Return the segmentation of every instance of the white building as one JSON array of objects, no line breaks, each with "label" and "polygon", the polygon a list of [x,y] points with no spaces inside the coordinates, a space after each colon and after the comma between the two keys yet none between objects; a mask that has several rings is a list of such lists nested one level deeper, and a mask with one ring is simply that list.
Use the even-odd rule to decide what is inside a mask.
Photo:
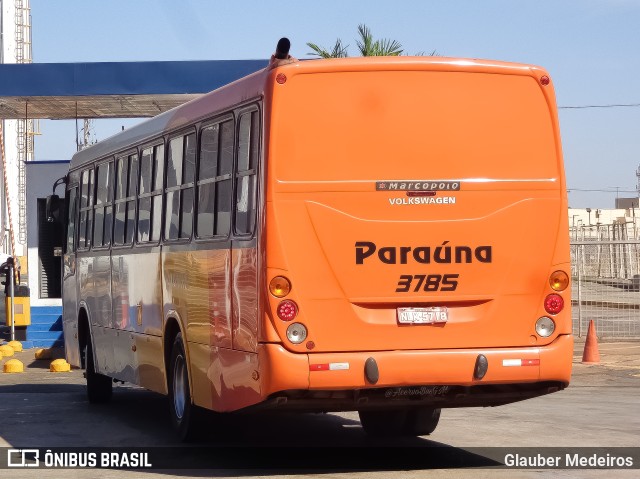
[{"label": "white building", "polygon": [[[62,243],[62,232],[59,224],[47,222],[45,213],[46,197],[52,194],[52,188],[55,180],[67,174],[69,167],[69,160],[63,161],[33,161],[27,163],[28,245],[28,282],[32,306],[61,306],[61,249],[56,249],[53,245]],[[56,193],[64,198],[64,185],[57,189]]]},{"label": "white building", "polygon": [[[5,150],[5,165],[0,164],[6,179],[4,182],[0,176],[1,205],[0,212],[0,225],[2,229],[0,250],[22,258],[26,255],[27,241],[27,232],[26,173],[25,162],[33,160],[33,121],[22,119],[2,120],[2,127]],[[30,63],[32,58],[31,51],[31,27],[30,0],[0,0],[0,63]],[[11,239],[9,233],[9,210],[11,218],[15,251],[12,252]]]},{"label": "white building", "polygon": [[568,213],[570,236],[571,241],[589,241],[598,239],[606,241],[613,240],[634,240],[640,238],[638,229],[640,226],[640,211],[634,208],[623,209],[569,208]]}]

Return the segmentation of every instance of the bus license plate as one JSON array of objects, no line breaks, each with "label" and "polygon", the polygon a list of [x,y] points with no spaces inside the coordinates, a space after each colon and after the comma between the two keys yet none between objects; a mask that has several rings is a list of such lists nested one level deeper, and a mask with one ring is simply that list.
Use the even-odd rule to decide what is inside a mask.
[{"label": "bus license plate", "polygon": [[430,307],[426,308],[397,308],[398,316],[398,323],[403,324],[423,324],[446,323],[448,319],[448,311],[446,307]]}]

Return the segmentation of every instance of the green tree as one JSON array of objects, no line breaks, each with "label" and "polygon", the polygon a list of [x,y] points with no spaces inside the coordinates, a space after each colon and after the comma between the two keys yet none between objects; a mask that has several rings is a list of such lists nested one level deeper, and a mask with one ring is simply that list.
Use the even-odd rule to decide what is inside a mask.
[{"label": "green tree", "polygon": [[403,52],[402,46],[397,40],[386,39],[374,40],[370,30],[366,25],[362,24],[358,26],[359,40],[356,41],[361,56],[400,56]]},{"label": "green tree", "polygon": [[[403,52],[402,46],[397,40],[385,39],[374,40],[373,36],[369,28],[363,24],[358,25],[358,33],[359,37],[356,41],[360,55],[363,56],[400,56]],[[306,44],[314,51],[308,54],[324,58],[342,58],[348,56],[348,45],[344,45],[340,39],[337,40],[333,47],[329,50],[314,43],[310,42]]]},{"label": "green tree", "polygon": [[346,46],[343,45],[340,39],[337,39],[334,45],[330,51],[314,43],[308,42],[307,46],[314,50],[314,51],[308,54],[313,55],[323,58],[343,58],[348,56],[347,51],[348,45]]}]

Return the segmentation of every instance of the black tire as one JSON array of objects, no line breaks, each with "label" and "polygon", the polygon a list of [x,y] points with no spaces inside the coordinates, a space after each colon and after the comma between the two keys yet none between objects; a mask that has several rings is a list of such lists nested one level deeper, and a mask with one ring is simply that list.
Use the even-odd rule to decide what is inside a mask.
[{"label": "black tire", "polygon": [[167,377],[169,398],[170,414],[172,423],[178,434],[181,441],[187,442],[196,438],[197,434],[197,408],[192,404],[189,386],[188,366],[183,342],[181,333],[178,333],[173,343]]},{"label": "black tire", "polygon": [[399,436],[403,435],[407,416],[407,410],[403,409],[389,409],[387,410],[366,410],[358,411],[361,423],[364,430],[367,435],[375,437],[380,437]]},{"label": "black tire", "polygon": [[421,436],[431,434],[437,426],[440,418],[441,409],[437,408],[420,407],[408,410],[403,429],[403,435],[412,436]]},{"label": "black tire", "polygon": [[85,373],[87,385],[87,397],[90,403],[95,404],[106,403],[111,400],[113,388],[113,382],[110,377],[97,373],[95,369],[91,338],[89,337],[84,351],[85,357],[86,370]]}]

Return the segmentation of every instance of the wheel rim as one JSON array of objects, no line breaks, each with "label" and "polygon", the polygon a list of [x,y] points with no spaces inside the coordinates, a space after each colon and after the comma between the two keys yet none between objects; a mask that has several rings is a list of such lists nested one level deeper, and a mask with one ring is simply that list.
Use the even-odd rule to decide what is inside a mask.
[{"label": "wheel rim", "polygon": [[184,413],[186,401],[186,375],[185,362],[182,355],[178,355],[175,360],[173,371],[174,371],[173,378],[173,399],[175,412],[177,419],[182,419]]}]

